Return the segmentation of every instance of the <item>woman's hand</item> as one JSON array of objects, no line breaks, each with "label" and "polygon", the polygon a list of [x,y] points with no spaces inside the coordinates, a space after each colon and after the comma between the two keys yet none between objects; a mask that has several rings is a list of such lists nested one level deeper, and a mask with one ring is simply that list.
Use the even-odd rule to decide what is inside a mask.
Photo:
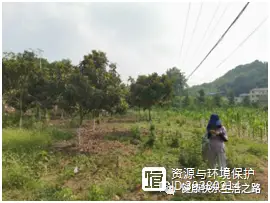
[{"label": "woman's hand", "polygon": [[218,135],[222,134],[222,130],[218,129],[217,131],[216,129],[216,135]]},{"label": "woman's hand", "polygon": [[216,135],[218,133],[214,130],[210,130],[210,132],[212,135]]}]

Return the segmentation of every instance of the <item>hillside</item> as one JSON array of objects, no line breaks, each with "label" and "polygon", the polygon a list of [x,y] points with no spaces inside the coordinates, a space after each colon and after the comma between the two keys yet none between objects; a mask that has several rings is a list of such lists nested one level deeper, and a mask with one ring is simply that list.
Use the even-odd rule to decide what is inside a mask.
[{"label": "hillside", "polygon": [[253,88],[268,87],[268,62],[262,62],[257,60],[249,64],[241,65],[240,65],[233,69],[229,71],[224,75],[221,77],[210,83],[204,83],[200,85],[192,86],[189,90],[190,94],[195,94],[201,89],[203,89],[206,93],[210,92],[223,91],[226,93],[231,90],[233,91],[235,95],[238,95],[242,93],[246,93]]}]

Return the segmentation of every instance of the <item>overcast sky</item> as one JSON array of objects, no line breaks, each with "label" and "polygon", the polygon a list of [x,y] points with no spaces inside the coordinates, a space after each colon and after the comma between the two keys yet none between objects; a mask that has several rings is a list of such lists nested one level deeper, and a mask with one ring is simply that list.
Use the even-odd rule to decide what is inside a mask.
[{"label": "overcast sky", "polygon": [[[7,51],[20,52],[29,48],[39,48],[44,50],[43,56],[51,61],[67,58],[71,59],[73,64],[78,64],[84,55],[95,49],[106,52],[109,60],[118,64],[118,71],[125,82],[129,76],[136,77],[141,74],[149,74],[155,72],[160,74],[165,73],[167,69],[175,66],[179,68],[188,76],[200,62],[227,28],[244,6],[245,2],[217,2],[212,3],[206,2],[201,3],[191,2],[185,37],[184,32],[188,9],[188,3],[84,3],[3,3],[2,38],[3,45],[2,50]],[[244,13],[228,33],[223,40],[202,65],[192,76],[188,82],[189,86],[212,81],[236,66],[258,60],[267,61],[268,51],[267,22],[253,35],[249,39],[240,49],[221,66],[217,70],[216,66],[235,49],[242,40],[251,33],[268,14],[268,4],[251,2]],[[196,20],[201,7],[201,12],[196,26]],[[181,45],[184,37],[184,43],[181,53]]]}]

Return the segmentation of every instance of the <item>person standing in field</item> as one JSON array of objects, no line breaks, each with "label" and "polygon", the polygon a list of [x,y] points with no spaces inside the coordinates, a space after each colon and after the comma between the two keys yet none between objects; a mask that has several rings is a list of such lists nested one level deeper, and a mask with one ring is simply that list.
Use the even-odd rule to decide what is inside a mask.
[{"label": "person standing in field", "polygon": [[207,130],[206,139],[207,139],[206,143],[206,149],[204,153],[204,158],[208,161],[211,168],[212,169],[216,168],[216,164],[220,168],[226,168],[226,164],[225,143],[223,143],[228,141],[228,138],[227,133],[225,128],[222,124],[217,114],[212,114],[209,121],[207,126]]}]

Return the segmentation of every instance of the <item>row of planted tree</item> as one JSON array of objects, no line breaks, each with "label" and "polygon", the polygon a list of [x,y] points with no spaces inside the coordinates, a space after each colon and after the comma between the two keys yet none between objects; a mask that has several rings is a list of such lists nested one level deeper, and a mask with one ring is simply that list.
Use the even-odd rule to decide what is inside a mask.
[{"label": "row of planted tree", "polygon": [[128,106],[139,106],[140,108],[149,109],[149,115],[152,106],[158,104],[168,101],[172,95],[172,87],[173,81],[165,74],[161,76],[155,73],[148,76],[139,76],[136,81],[130,77],[130,85],[124,84],[121,80],[120,76],[117,71],[117,67],[115,63],[110,62],[104,52],[93,50],[90,54],[84,55],[82,61],[77,65],[73,65],[70,60],[65,60],[50,62],[46,59],[40,58],[32,51],[25,51],[22,53],[4,53],[2,58],[3,76],[3,103],[15,108],[20,115],[20,128],[22,125],[24,116],[27,111],[32,110],[32,114],[36,114],[37,119],[41,119],[41,113],[45,115],[56,106],[70,116],[80,116],[80,125],[87,114],[91,114],[94,117],[99,115],[102,110],[112,114],[117,113],[124,113],[128,108]]},{"label": "row of planted tree", "polygon": [[[81,61],[78,65],[73,65],[70,60],[66,59],[59,61],[50,62],[46,59],[40,58],[32,51],[25,51],[22,53],[4,53],[2,58],[3,76],[3,103],[13,107],[19,112],[20,120],[19,125],[22,126],[24,116],[28,110],[35,115],[37,119],[41,119],[41,114],[45,115],[44,117],[56,107],[62,111],[62,117],[64,114],[72,117],[79,116],[81,125],[84,118],[89,115],[96,118],[101,112],[105,111],[111,114],[120,113],[125,113],[129,107],[135,107],[141,110],[148,110],[148,117],[151,121],[151,109],[156,106],[172,106],[182,109],[188,109],[191,105],[199,107],[209,108],[222,106],[222,98],[218,95],[212,98],[206,97],[203,91],[199,91],[198,96],[191,102],[190,96],[188,95],[186,79],[183,73],[175,67],[167,70],[165,74],[159,75],[155,73],[148,75],[140,75],[137,79],[129,78],[129,84],[123,83],[118,72],[116,63],[110,62],[105,53],[100,51],[93,50],[90,54],[84,55]],[[231,105],[233,105],[233,96],[229,100]]]}]

